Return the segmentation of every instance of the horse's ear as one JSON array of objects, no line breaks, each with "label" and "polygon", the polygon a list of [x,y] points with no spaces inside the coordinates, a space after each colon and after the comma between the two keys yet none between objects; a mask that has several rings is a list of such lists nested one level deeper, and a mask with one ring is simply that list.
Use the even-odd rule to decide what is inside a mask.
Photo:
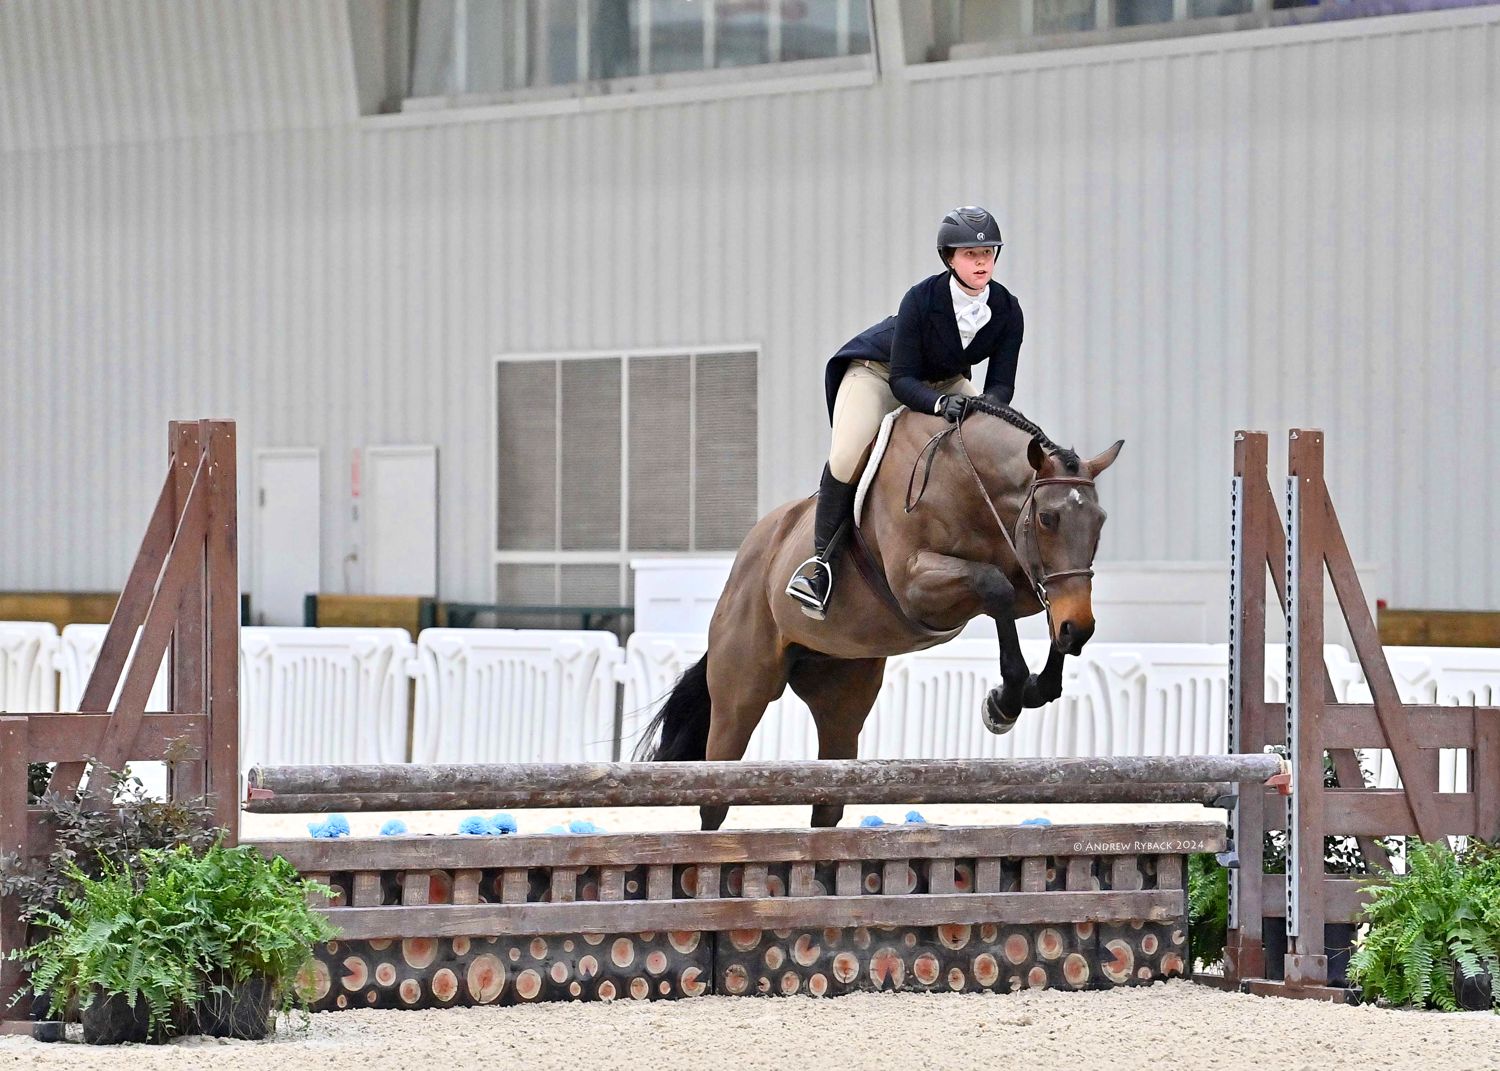
[{"label": "horse's ear", "polygon": [[1040,473],[1047,458],[1038,438],[1034,436],[1029,443],[1027,453],[1028,460],[1035,471]]},{"label": "horse's ear", "polygon": [[1116,459],[1123,446],[1123,439],[1116,441],[1113,445],[1097,456],[1085,462],[1085,466],[1091,478],[1095,478],[1109,467]]}]

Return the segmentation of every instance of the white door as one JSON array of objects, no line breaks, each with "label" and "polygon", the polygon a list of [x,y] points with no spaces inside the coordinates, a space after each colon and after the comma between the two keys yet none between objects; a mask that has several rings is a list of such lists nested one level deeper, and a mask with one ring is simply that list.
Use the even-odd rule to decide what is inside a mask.
[{"label": "white door", "polygon": [[364,591],[371,595],[437,596],[437,447],[430,445],[367,447],[364,453],[363,521],[365,548]]},{"label": "white door", "polygon": [[321,505],[320,455],[317,449],[265,449],[254,453],[253,545],[251,613],[258,625],[302,625],[304,596],[320,591]]}]

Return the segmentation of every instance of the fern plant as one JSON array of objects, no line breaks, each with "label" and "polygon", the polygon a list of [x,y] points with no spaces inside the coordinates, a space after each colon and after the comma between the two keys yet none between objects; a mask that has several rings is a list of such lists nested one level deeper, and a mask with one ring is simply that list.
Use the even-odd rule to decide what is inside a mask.
[{"label": "fern plant", "polygon": [[201,854],[186,846],[159,855],[160,867],[192,892],[188,903],[198,931],[199,970],[208,985],[222,988],[224,982],[240,982],[263,977],[274,987],[283,1011],[298,999],[294,978],[311,958],[313,944],[333,939],[337,931],[309,906],[309,892],[328,894],[331,890],[303,879],[292,864],[280,857],[267,858],[252,846],[225,847],[220,842]]},{"label": "fern plant", "polygon": [[168,1035],[178,1022],[177,1011],[194,1007],[208,992],[228,992],[231,984],[261,977],[271,984],[284,1010],[300,999],[293,979],[311,957],[312,945],[336,935],[330,924],[308,906],[308,893],[329,891],[307,882],[280,856],[268,860],[252,847],[228,848],[217,842],[203,851],[188,843],[168,850],[143,849],[126,861],[100,859],[95,876],[70,861],[64,864],[63,892],[55,908],[38,908],[31,917],[42,939],[11,954],[29,969],[29,991],[47,996],[52,1015],[61,1015],[76,1003],[85,1008],[103,996],[124,996],[132,1010],[141,999],[147,1004],[152,1031]]},{"label": "fern plant", "polygon": [[1218,964],[1223,958],[1229,918],[1229,871],[1219,863],[1213,854],[1197,853],[1188,857],[1188,899],[1190,954],[1192,961],[1207,966]]},{"label": "fern plant", "polygon": [[[1500,978],[1500,852],[1480,844],[1461,857],[1444,845],[1414,843],[1407,857],[1407,873],[1388,875],[1371,887],[1365,914],[1371,928],[1350,962],[1350,977],[1362,986],[1367,997],[1382,999],[1391,1004],[1434,1007],[1447,1011],[1458,1011],[1455,969],[1467,979]],[[1500,986],[1491,985],[1492,1004],[1500,1012]]]},{"label": "fern plant", "polygon": [[45,910],[35,916],[47,936],[12,955],[26,963],[30,973],[28,985],[32,992],[48,994],[51,1014],[60,1016],[75,1002],[85,1009],[102,996],[122,995],[133,1010],[142,999],[147,1005],[151,1028],[157,1033],[171,1033],[175,1010],[196,1000],[199,987],[197,932],[184,905],[189,892],[169,877],[151,876],[140,889],[127,867],[105,860],[99,877],[91,877],[73,864],[67,876],[73,889],[55,911]]}]

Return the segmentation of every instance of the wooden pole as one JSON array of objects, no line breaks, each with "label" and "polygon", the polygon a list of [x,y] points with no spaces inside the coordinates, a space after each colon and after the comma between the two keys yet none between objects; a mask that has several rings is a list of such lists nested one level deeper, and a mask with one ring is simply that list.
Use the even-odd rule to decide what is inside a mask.
[{"label": "wooden pole", "polygon": [[[1209,784],[1216,797],[1223,781],[1261,784],[1283,773],[1286,765],[1273,754],[1110,758],[908,761],[864,760],[784,762],[578,763],[552,764],[307,766],[260,767],[250,772],[248,810],[263,813],[299,813],[320,797],[325,802],[312,810],[351,809],[506,807],[762,805],[832,803],[947,803],[1100,801],[1104,787],[1121,789],[1120,795],[1149,799],[1167,796],[1202,802]],[[1198,787],[1190,792],[1166,793],[1162,785]]]},{"label": "wooden pole", "polygon": [[[1264,432],[1240,431],[1235,436],[1233,495],[1229,747],[1238,752],[1258,751],[1285,738],[1283,726],[1272,731],[1265,701],[1264,675],[1269,529],[1274,520],[1274,502],[1268,486],[1267,436]],[[1231,979],[1264,977],[1265,968],[1262,928],[1264,902],[1261,876],[1268,796],[1265,792],[1252,788],[1239,793],[1229,822],[1239,870],[1232,872],[1229,930],[1225,951],[1225,973]],[[1240,880],[1243,875],[1253,875],[1257,880]]]},{"label": "wooden pole", "polygon": [[[500,789],[420,793],[387,792],[365,793],[276,793],[268,797],[250,797],[244,810],[254,813],[311,814],[315,813],[485,809],[511,807],[572,807],[594,804],[574,790],[516,802],[515,793]],[[1204,806],[1222,806],[1234,796],[1235,785],[1229,781],[1157,785],[1110,784],[1104,785],[1020,786],[993,789],[981,802],[999,804],[1042,804],[1065,803],[1092,804],[1196,804]],[[850,802],[942,803],[954,801],[932,798],[907,798],[911,792],[881,800],[863,800]]]},{"label": "wooden pole", "polygon": [[1298,789],[1291,802],[1286,878],[1288,951],[1285,957],[1285,980],[1294,985],[1324,986],[1329,979],[1324,944],[1325,904],[1324,897],[1326,816],[1323,778],[1324,764],[1321,730],[1325,702],[1324,641],[1324,566],[1328,508],[1323,486],[1323,435],[1316,430],[1294,429],[1289,434],[1289,458],[1287,544],[1287,592],[1289,613],[1287,706],[1290,753]]}]

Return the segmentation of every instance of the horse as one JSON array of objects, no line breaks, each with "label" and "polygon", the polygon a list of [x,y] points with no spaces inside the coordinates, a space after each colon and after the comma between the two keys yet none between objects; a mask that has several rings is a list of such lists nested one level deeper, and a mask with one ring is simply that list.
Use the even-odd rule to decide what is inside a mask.
[{"label": "horse", "polygon": [[[1092,566],[1105,518],[1094,480],[1116,460],[1123,439],[1090,460],[1058,445],[1012,407],[983,397],[974,399],[956,424],[905,409],[889,424],[887,449],[863,497],[862,511],[840,556],[860,573],[835,584],[824,621],[811,619],[782,589],[811,546],[815,497],[783,504],[758,521],[740,547],[710,623],[706,655],[683,673],[633,752],[637,761],[740,760],[766,709],[789,685],[813,713],[821,759],[855,759],[861,729],[879,694],[888,657],[929,648],[953,638],[980,613],[994,618],[1002,683],[987,693],[980,716],[990,731],[1003,734],[1013,727],[1022,710],[1044,705],[1061,695],[1063,659],[1080,653],[1096,627],[1091,606]],[[1031,673],[1020,647],[1015,621],[1046,610],[1052,646],[1043,670]],[[812,826],[835,826],[843,815],[843,804],[819,804],[812,809]],[[728,806],[700,807],[703,830],[719,829]]]}]

